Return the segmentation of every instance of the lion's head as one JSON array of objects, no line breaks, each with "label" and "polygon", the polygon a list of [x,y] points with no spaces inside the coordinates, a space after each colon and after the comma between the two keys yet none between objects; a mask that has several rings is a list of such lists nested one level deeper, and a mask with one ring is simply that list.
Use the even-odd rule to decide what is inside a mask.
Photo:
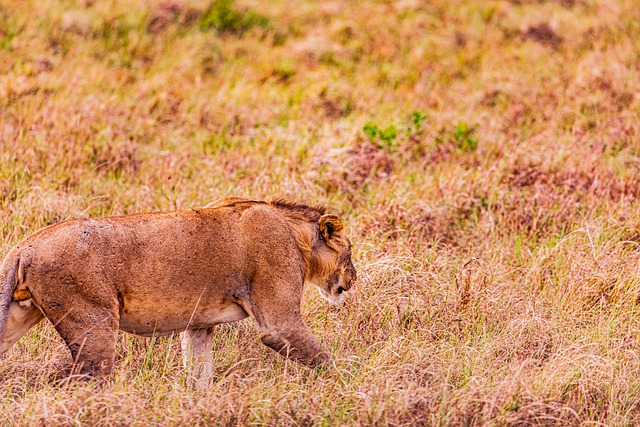
[{"label": "lion's head", "polygon": [[316,273],[310,281],[316,286],[323,297],[332,304],[340,304],[356,279],[356,271],[351,259],[351,242],[343,233],[344,225],[337,216],[326,214],[321,216],[318,222],[319,237],[311,254],[312,270]]}]

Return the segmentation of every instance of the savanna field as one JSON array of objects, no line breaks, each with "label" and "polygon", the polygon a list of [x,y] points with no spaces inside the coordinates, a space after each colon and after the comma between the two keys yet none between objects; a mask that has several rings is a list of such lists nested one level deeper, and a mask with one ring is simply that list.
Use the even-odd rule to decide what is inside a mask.
[{"label": "savanna field", "polygon": [[330,306],[311,288],[305,293],[304,319],[334,355],[337,369],[311,370],[280,357],[261,343],[250,320],[215,328],[214,376],[208,389],[194,389],[182,365],[179,338],[147,339],[119,333],[115,371],[104,384],[62,381],[72,356],[48,320],[34,328],[0,360],[0,425],[428,425],[640,425],[640,49],[640,8],[635,0],[474,0],[322,1],[193,0],[27,1],[0,0],[0,254],[42,227],[68,219],[199,207],[225,195],[264,199],[276,196],[310,204],[325,204],[345,221],[360,279],[345,306]]}]

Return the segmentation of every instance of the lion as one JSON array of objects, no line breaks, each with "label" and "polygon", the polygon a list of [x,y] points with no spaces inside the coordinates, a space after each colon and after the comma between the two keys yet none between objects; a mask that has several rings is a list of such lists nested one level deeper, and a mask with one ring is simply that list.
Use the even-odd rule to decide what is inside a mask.
[{"label": "lion", "polygon": [[344,233],[344,225],[337,216],[326,213],[326,207],[303,205],[276,198],[266,202],[233,197],[219,200],[199,209],[135,214],[126,216],[70,220],[41,229],[11,249],[0,266],[0,354],[4,353],[32,327],[46,317],[53,325],[70,350],[76,372],[91,377],[104,377],[113,371],[117,330],[146,337],[181,333],[184,366],[195,363],[195,377],[206,380],[212,372],[212,332],[215,325],[252,318],[263,343],[280,354],[310,367],[325,366],[332,362],[332,356],[306,325],[300,313],[304,286],[312,283],[329,302],[340,303],[356,279],[356,271],[351,259],[351,243]]}]

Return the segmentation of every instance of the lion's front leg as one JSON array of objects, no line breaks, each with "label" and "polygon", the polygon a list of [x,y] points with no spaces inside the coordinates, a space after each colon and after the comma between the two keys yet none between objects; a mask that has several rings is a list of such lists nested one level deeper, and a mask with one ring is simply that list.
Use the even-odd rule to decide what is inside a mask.
[{"label": "lion's front leg", "polygon": [[292,238],[288,245],[273,245],[268,235],[260,248],[261,253],[257,255],[255,275],[245,290],[236,292],[237,302],[254,321],[258,329],[263,343],[283,356],[311,367],[329,365],[332,359],[331,355],[311,331],[302,318],[300,310],[304,286],[304,270],[297,267],[303,263],[302,259],[291,258],[300,252]]},{"label": "lion's front leg", "polygon": [[332,357],[328,350],[323,346],[303,320],[300,314],[300,292],[288,291],[287,286],[274,286],[270,288],[276,292],[263,292],[269,288],[256,290],[252,296],[242,303],[243,308],[247,311],[254,321],[259,331],[261,340],[266,345],[280,354],[288,358],[312,367],[330,364]]},{"label": "lion's front leg", "polygon": [[287,322],[258,325],[260,331],[261,341],[266,345],[282,355],[296,361],[312,367],[329,365],[332,359],[331,355],[326,348],[322,345],[301,318],[294,318],[287,319]]},{"label": "lion's front leg", "polygon": [[192,373],[196,379],[197,385],[201,387],[207,384],[213,372],[213,364],[212,359],[213,351],[213,327],[201,329],[189,329],[184,331],[180,334],[183,360],[185,369],[193,368]]}]

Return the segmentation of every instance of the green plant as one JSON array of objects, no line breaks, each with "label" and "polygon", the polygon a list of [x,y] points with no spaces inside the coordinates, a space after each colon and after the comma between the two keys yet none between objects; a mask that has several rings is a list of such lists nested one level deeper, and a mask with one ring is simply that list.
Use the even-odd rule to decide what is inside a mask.
[{"label": "green plant", "polygon": [[371,122],[367,122],[362,128],[370,142],[374,142],[381,148],[391,148],[395,143],[396,139],[398,135],[398,130],[396,126],[392,124],[389,125],[384,128],[379,127],[378,125]]},{"label": "green plant", "polygon": [[421,110],[417,110],[412,113],[411,117],[414,129],[416,133],[421,131],[424,124],[427,118],[425,113]]},{"label": "green plant", "polygon": [[363,127],[363,130],[369,140],[372,141],[378,136],[379,131],[379,127],[371,122],[367,122]]},{"label": "green plant", "polygon": [[474,135],[475,131],[473,128],[469,128],[466,122],[459,122],[455,127],[453,131],[452,136],[453,140],[457,143],[458,148],[465,152],[475,151],[477,149],[478,143],[477,139]]},{"label": "green plant", "polygon": [[207,30],[214,30],[221,33],[227,32],[234,34],[242,34],[254,27],[264,28],[269,28],[270,22],[268,18],[252,11],[239,11],[234,6],[234,0],[215,0],[206,10],[200,18],[200,29],[204,31]]}]

